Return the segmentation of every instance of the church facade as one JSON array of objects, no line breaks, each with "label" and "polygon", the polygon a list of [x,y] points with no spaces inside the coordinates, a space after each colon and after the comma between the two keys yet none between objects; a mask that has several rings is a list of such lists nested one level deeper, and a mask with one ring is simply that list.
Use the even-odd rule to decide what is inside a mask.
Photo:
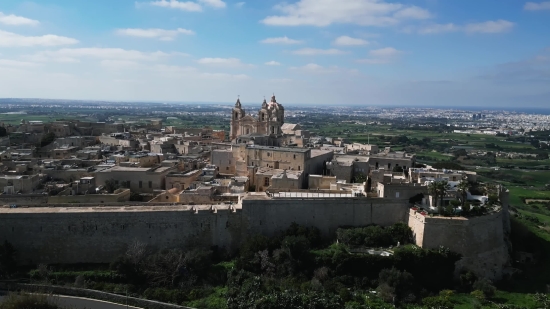
[{"label": "church facade", "polygon": [[238,99],[232,111],[231,125],[230,137],[232,141],[239,143],[241,138],[245,143],[247,140],[262,139],[278,140],[283,134],[281,127],[284,123],[284,107],[276,101],[275,95],[273,95],[269,103],[264,99],[261,109],[258,112],[258,117],[256,118],[251,115],[247,115],[241,104],[240,99]]}]

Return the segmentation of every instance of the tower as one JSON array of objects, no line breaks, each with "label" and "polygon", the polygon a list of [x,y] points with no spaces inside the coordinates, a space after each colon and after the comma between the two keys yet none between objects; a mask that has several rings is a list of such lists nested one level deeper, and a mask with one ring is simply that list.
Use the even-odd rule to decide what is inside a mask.
[{"label": "tower", "polygon": [[266,134],[280,135],[282,132],[281,128],[284,123],[284,107],[276,101],[274,93],[270,101],[267,105],[267,109],[269,117],[266,126]]},{"label": "tower", "polygon": [[242,107],[240,100],[240,96],[236,102],[234,107],[232,110],[232,116],[230,125],[231,129],[230,137],[232,141],[234,139],[240,134],[239,129],[240,125],[240,121],[245,115],[245,111]]}]

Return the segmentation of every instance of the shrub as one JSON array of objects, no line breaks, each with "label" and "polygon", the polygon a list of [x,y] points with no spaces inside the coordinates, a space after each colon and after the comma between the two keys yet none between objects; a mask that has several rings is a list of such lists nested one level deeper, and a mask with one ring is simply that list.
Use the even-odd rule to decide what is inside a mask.
[{"label": "shrub", "polygon": [[410,243],[412,239],[412,232],[408,225],[401,223],[397,223],[390,227],[385,228],[378,226],[371,226],[360,228],[341,228],[337,230],[337,234],[339,241],[346,245],[353,247],[365,246],[368,247],[384,247],[395,246],[399,242],[402,244]]},{"label": "shrub", "polygon": [[485,298],[485,296],[483,292],[479,290],[475,290],[471,292],[471,295],[475,298],[479,300],[484,300]]},{"label": "shrub", "polygon": [[0,309],[59,309],[59,307],[46,295],[35,294],[19,293],[10,293],[4,300],[0,305]]},{"label": "shrub", "polygon": [[444,297],[440,296],[437,296],[433,297],[427,297],[423,299],[422,300],[422,304],[427,308],[449,309],[453,308],[452,304],[449,300]]},{"label": "shrub", "polygon": [[494,296],[496,291],[496,289],[492,283],[492,282],[486,279],[478,279],[473,285],[474,290],[482,291],[485,297],[490,298]]}]

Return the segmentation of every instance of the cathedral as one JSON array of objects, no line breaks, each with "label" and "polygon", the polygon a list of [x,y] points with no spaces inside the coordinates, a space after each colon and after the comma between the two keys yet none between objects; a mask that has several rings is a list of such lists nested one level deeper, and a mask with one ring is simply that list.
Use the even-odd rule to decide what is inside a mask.
[{"label": "cathedral", "polygon": [[276,101],[275,95],[273,95],[269,103],[264,99],[262,106],[258,113],[258,119],[251,115],[247,115],[241,104],[240,99],[238,99],[232,111],[231,126],[230,136],[232,141],[239,143],[245,143],[252,142],[256,144],[261,144],[273,146],[278,146],[283,133],[281,128],[284,123],[284,107]]}]

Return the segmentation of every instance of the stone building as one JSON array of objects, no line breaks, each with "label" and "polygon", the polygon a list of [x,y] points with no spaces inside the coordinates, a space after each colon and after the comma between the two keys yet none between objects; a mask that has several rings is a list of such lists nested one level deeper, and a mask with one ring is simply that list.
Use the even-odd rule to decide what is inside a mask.
[{"label": "stone building", "polygon": [[284,107],[276,101],[275,95],[273,95],[269,103],[264,99],[261,109],[258,112],[258,119],[250,115],[247,115],[241,104],[240,99],[238,99],[232,111],[230,139],[234,141],[240,136],[253,134],[268,135],[272,137],[281,137],[283,132],[281,128],[284,123]]},{"label": "stone building", "polygon": [[128,167],[116,166],[111,168],[97,172],[95,176],[97,185],[104,185],[107,180],[114,180],[116,184],[125,185],[123,186],[129,188],[134,192],[151,193],[155,190],[161,190],[165,189],[165,176],[176,169],[173,167],[166,167],[162,166],[158,167],[144,168]]}]

